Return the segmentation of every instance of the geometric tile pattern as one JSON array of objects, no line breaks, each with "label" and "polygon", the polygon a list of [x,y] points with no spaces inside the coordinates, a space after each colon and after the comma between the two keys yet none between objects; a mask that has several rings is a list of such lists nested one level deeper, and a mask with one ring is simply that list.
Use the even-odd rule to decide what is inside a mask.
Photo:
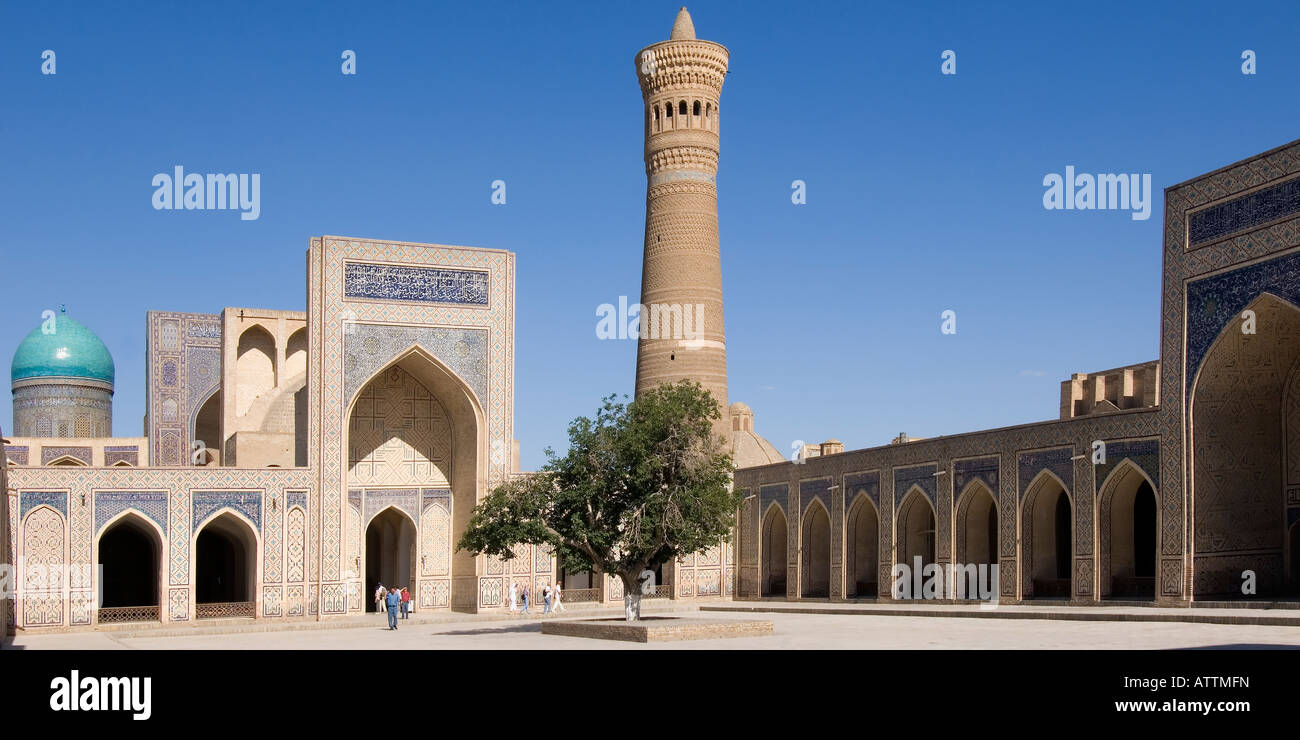
[{"label": "geometric tile pattern", "polygon": [[85,446],[64,447],[42,446],[41,465],[47,465],[58,458],[66,456],[78,460],[88,466],[93,464],[92,459],[92,448]]},{"label": "geometric tile pattern", "polygon": [[932,464],[906,468],[894,468],[894,505],[897,506],[912,486],[916,486],[920,488],[933,507],[936,503],[936,493],[937,489],[936,476],[937,467]]},{"label": "geometric tile pattern", "polygon": [[434,267],[422,267],[346,262],[344,270],[344,295],[350,298],[360,298],[384,301],[409,301],[433,303],[452,303],[481,306],[489,304],[488,273],[481,271],[450,270]]},{"label": "geometric tile pattern", "polygon": [[191,525],[195,530],[215,511],[227,507],[241,513],[248,518],[256,529],[261,529],[261,509],[262,493],[253,491],[194,491],[193,496],[193,516]]},{"label": "geometric tile pattern", "polygon": [[167,511],[168,501],[168,492],[163,490],[154,491],[96,491],[94,500],[95,532],[99,531],[109,519],[126,510],[131,509],[140,513],[158,525],[165,539],[168,527]]},{"label": "geometric tile pattern", "polygon": [[[53,508],[63,515],[67,516],[67,504],[68,494],[64,492],[36,491],[21,491],[20,496],[20,502],[19,519],[25,518],[29,511],[40,506],[48,506]],[[12,479],[18,479],[14,475]]]},{"label": "geometric tile pattern", "polygon": [[1188,247],[1194,247],[1220,239],[1230,234],[1258,226],[1288,216],[1300,214],[1300,178],[1293,178],[1286,181],[1188,215]]}]

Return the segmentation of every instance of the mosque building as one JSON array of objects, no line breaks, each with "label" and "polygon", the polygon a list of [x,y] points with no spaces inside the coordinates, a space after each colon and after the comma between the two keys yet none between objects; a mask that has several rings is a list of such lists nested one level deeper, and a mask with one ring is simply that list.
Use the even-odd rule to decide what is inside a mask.
[{"label": "mosque building", "polygon": [[[1300,583],[1300,140],[1166,190],[1161,351],[1157,361],[1073,377],[1063,383],[1058,419],[850,451],[833,438],[790,461],[756,431],[752,409],[728,397],[717,205],[721,90],[730,59],[726,47],[699,39],[684,7],[667,40],[643,48],[634,59],[643,100],[647,194],[641,299],[664,323],[637,345],[636,390],[687,377],[701,382],[724,405],[717,429],[731,441],[736,487],[746,493],[732,540],[663,567],[653,597],[676,599],[892,599],[891,568],[900,563],[998,565],[1002,602],[1056,598],[1089,605],[1115,600],[1184,604],[1237,596],[1246,570],[1263,598],[1283,598]],[[563,581],[566,603],[621,601],[621,579],[560,572],[546,548],[521,545],[510,561],[453,550],[476,502],[520,471],[513,433],[516,261],[504,250],[321,235],[308,241],[305,312],[228,307],[217,313],[148,312],[146,324],[146,416],[141,437],[113,437],[111,401],[116,377],[111,352],[90,328],[65,313],[48,315],[17,347],[11,364],[14,428],[3,444],[3,536],[20,590],[4,614],[8,630],[88,629],[120,622],[196,623],[204,619],[327,620],[363,614],[378,583],[410,586],[416,610],[504,610],[510,585]],[[679,332],[685,306],[700,307],[698,333]]]}]

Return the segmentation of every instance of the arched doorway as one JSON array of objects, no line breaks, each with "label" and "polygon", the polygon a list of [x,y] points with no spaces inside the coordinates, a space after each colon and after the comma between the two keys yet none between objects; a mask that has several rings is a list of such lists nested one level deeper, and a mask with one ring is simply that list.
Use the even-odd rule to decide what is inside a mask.
[{"label": "arched doorway", "polygon": [[254,617],[258,552],[256,535],[250,524],[233,513],[227,511],[203,524],[195,539],[195,597],[197,618],[233,617]]},{"label": "arched doorway", "polygon": [[1073,537],[1072,508],[1068,494],[1059,479],[1045,471],[1030,485],[1025,504],[1026,513],[1023,524],[1022,542],[1026,550],[1025,571],[1029,576],[1024,592],[1025,598],[1071,598]]},{"label": "arched doorway", "polygon": [[802,596],[806,598],[828,598],[830,594],[830,521],[828,513],[820,501],[815,500],[809,506],[804,518],[801,559],[803,569],[802,578]]},{"label": "arched doorway", "polygon": [[374,602],[373,595],[381,583],[388,589],[405,586],[413,593],[419,592],[413,582],[416,529],[410,517],[390,506],[373,518],[367,527],[365,535],[365,589],[367,610],[384,611]]},{"label": "arched doorway", "polygon": [[[1190,394],[1190,440],[1192,507],[1192,591],[1196,599],[1273,598],[1285,590],[1286,488],[1300,476],[1300,308],[1264,292],[1245,307],[1254,313],[1253,333],[1243,332],[1242,311],[1234,311],[1201,361]],[[1256,576],[1254,594],[1242,593],[1242,570],[1253,570]],[[1188,312],[1206,309],[1214,298],[1201,305],[1188,305]]]},{"label": "arched doorway", "polygon": [[847,564],[846,595],[851,598],[872,598],[877,596],[878,562],[878,517],[875,506],[867,495],[860,495],[849,510],[847,530]]},{"label": "arched doorway", "polygon": [[778,505],[773,504],[765,517],[762,530],[762,580],[761,595],[786,597],[787,563],[787,523],[785,515]]},{"label": "arched doorway", "polygon": [[[416,552],[394,555],[392,542],[379,546],[379,556],[372,550],[374,521],[364,522],[357,507],[356,527],[349,524],[348,541],[354,562],[364,558],[349,589],[361,598],[347,607],[355,611],[375,609],[373,595],[378,583],[410,586],[419,608],[448,608],[455,603],[478,603],[476,557],[453,547],[472,513],[488,469],[485,415],[474,391],[446,365],[417,345],[368,377],[352,394],[348,412],[348,489],[363,490],[365,498],[391,491],[395,497],[410,496],[410,511],[421,505],[413,492],[432,489],[452,492],[446,536],[427,531]],[[393,563],[394,572],[385,573],[385,558]]]},{"label": "arched doorway", "polygon": [[1156,496],[1150,481],[1132,461],[1124,460],[1108,475],[1101,488],[1099,499],[1100,568],[1099,566],[1101,598],[1132,599],[1155,599],[1156,545],[1159,529]]},{"label": "arched doorway", "polygon": [[998,514],[995,500],[990,489],[979,480],[969,484],[959,499],[957,529],[958,533],[957,562],[961,565],[971,564],[992,566],[998,563]]},{"label": "arched doorway", "polygon": [[899,564],[908,567],[909,581],[912,585],[911,599],[921,599],[925,594],[915,592],[914,585],[919,577],[922,584],[927,580],[926,567],[936,562],[936,522],[933,508],[928,499],[919,487],[913,486],[900,505],[897,525]]},{"label": "arched doorway", "polygon": [[156,529],[132,512],[109,524],[101,533],[97,545],[97,563],[100,569],[99,585],[101,598],[97,615],[97,623],[110,623],[158,620],[162,542]]}]

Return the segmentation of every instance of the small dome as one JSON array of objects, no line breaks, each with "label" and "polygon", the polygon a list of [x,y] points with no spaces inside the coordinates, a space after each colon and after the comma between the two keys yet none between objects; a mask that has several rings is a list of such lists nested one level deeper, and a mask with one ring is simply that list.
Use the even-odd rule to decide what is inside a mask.
[{"label": "small dome", "polygon": [[33,329],[18,346],[11,363],[11,382],[44,377],[69,377],[95,380],[112,385],[115,378],[115,366],[111,354],[97,335],[82,324],[64,314],[60,314],[52,320],[53,331],[46,333],[44,324]]},{"label": "small dome", "polygon": [[734,402],[729,407],[729,411],[731,415],[753,415],[752,409],[742,402]]},{"label": "small dome", "polygon": [[670,40],[692,40],[696,38],[693,22],[691,17],[685,6],[682,6],[675,20],[670,36]]}]

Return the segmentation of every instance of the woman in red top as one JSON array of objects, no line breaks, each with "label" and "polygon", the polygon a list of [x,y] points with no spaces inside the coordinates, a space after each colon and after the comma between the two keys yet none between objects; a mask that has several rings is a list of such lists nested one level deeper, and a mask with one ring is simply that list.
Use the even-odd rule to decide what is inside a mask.
[{"label": "woman in red top", "polygon": [[409,606],[411,598],[408,588],[403,586],[400,593],[402,618],[405,619],[409,619]]}]

